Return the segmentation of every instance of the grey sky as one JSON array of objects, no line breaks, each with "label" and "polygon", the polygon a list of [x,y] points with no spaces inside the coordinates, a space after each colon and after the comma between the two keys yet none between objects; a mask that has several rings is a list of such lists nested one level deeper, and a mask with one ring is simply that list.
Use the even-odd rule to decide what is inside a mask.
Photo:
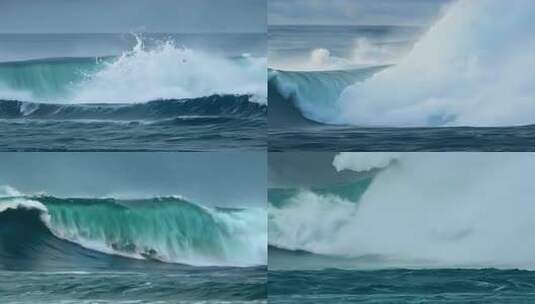
[{"label": "grey sky", "polygon": [[268,21],[269,25],[286,24],[350,25],[429,25],[440,13],[441,7],[453,0],[268,0]]},{"label": "grey sky", "polygon": [[36,33],[51,32],[55,33],[78,32],[106,33],[111,32],[130,32],[135,31],[142,32],[264,32],[266,28],[266,0],[22,0],[0,0],[0,33]]},{"label": "grey sky", "polygon": [[0,186],[8,185],[24,193],[44,192],[59,196],[77,196],[92,197],[115,196],[138,198],[171,195],[182,195],[194,201],[217,206],[237,207],[256,206],[265,206],[266,196],[266,154],[262,152],[230,152],[210,153],[0,153]]},{"label": "grey sky", "polygon": [[318,186],[323,186],[345,182],[358,179],[365,174],[363,174],[347,170],[338,172],[332,164],[334,158],[337,153],[333,152],[273,152],[268,154],[268,186],[272,188],[288,188]]}]

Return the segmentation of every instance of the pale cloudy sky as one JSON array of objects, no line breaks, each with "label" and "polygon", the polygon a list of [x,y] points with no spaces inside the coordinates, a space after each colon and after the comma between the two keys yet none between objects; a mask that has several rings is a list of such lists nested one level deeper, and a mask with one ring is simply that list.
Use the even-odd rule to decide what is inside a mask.
[{"label": "pale cloudy sky", "polygon": [[98,33],[143,31],[148,32],[264,32],[266,28],[266,0],[0,0],[0,33],[33,33],[52,32],[56,33],[75,32],[87,32]]},{"label": "pale cloudy sky", "polygon": [[182,152],[180,153],[0,153],[0,191],[4,185],[8,185],[23,193],[32,193],[45,192],[52,195],[65,196],[103,197],[104,196],[140,198],[159,196],[181,195],[200,203],[225,207],[265,206],[266,198],[266,179],[267,171],[266,152],[240,152],[194,153]]},{"label": "pale cloudy sky", "polygon": [[268,0],[268,24],[301,24],[334,25],[426,25],[430,24],[439,14],[443,6],[451,2],[453,0]]}]

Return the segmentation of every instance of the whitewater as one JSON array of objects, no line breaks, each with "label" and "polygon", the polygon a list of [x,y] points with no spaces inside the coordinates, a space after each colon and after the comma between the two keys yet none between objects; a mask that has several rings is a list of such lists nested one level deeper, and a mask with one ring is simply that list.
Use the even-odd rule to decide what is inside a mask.
[{"label": "whitewater", "polygon": [[147,45],[141,36],[135,35],[136,43],[132,48],[118,56],[59,58],[48,58],[6,62],[0,62],[0,99],[24,101],[64,103],[122,103],[143,102],[162,99],[183,99],[214,95],[253,95],[256,102],[265,103],[266,97],[266,58],[244,54],[232,57],[221,54],[178,46],[173,40],[164,40],[152,45]]},{"label": "whitewater", "polygon": [[[316,267],[338,267],[352,269],[408,268],[413,269],[462,268],[535,269],[535,261],[532,254],[535,246],[530,233],[535,228],[532,220],[535,213],[535,207],[532,202],[535,192],[532,183],[535,166],[535,155],[531,153],[341,153],[334,158],[333,166],[340,171],[372,172],[372,182],[355,181],[353,187],[362,187],[362,191],[353,199],[344,196],[333,186],[330,192],[319,192],[312,189],[301,189],[281,203],[272,201],[275,197],[270,195],[269,218],[269,244],[275,248],[289,250],[283,256],[290,260],[293,252],[308,252]],[[305,256],[292,260],[297,264],[308,260]]]},{"label": "whitewater", "polygon": [[377,74],[367,81],[349,86],[341,95],[338,101],[340,108],[340,117],[331,117],[329,121],[363,125],[392,126],[457,126],[461,125],[476,126],[503,126],[532,124],[535,107],[533,101],[535,93],[531,84],[535,76],[532,68],[535,62],[531,54],[535,48],[535,40],[530,33],[534,21],[535,4],[530,1],[507,2],[490,0],[474,1],[461,0],[452,5],[447,12],[415,45],[407,57],[391,68]]}]

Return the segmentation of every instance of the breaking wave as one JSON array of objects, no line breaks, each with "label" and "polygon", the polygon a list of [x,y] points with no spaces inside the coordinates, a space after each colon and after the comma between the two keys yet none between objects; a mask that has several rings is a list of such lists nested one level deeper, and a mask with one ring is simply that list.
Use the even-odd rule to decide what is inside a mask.
[{"label": "breaking wave", "polygon": [[[0,255],[2,262],[21,259],[32,260],[28,257],[37,256],[39,260],[47,258],[51,261],[82,260],[87,256],[96,255],[103,259],[107,256],[117,256],[136,259],[201,266],[246,266],[265,265],[267,261],[267,227],[265,211],[261,209],[240,209],[208,208],[177,197],[166,197],[138,200],[63,198],[48,196],[13,196],[13,192],[0,198]],[[83,248],[88,249],[96,254],[82,252]],[[34,263],[40,262],[35,258]]]},{"label": "breaking wave", "polygon": [[[336,157],[335,164],[338,170],[366,171],[374,169],[371,180],[358,180],[344,188],[329,186],[330,191],[319,191],[315,189],[294,189],[289,195],[279,195],[280,190],[270,189],[269,202],[269,245],[279,249],[276,255],[287,255],[291,252],[302,257],[300,252],[319,257],[305,259],[317,267],[366,268],[503,268],[535,269],[535,260],[532,253],[535,246],[531,233],[534,228],[535,206],[532,202],[535,192],[532,181],[535,170],[535,155],[530,153],[390,153],[379,155],[373,153],[342,153]],[[354,189],[354,195],[347,195],[349,189]],[[298,257],[293,262],[299,263]]]},{"label": "breaking wave", "polygon": [[161,99],[187,99],[215,95],[255,95],[254,102],[266,103],[266,58],[257,58],[246,55],[231,58],[201,51],[178,47],[171,41],[163,41],[155,47],[145,47],[142,39],[137,37],[137,44],[132,50],[115,57],[69,58],[56,58],[0,63],[0,99],[40,102],[71,103],[123,103],[142,102]]}]

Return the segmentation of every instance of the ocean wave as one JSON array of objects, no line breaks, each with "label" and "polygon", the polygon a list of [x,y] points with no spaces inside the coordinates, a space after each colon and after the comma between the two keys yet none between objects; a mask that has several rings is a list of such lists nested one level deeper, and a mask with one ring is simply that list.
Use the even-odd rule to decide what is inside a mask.
[{"label": "ocean wave", "polygon": [[[14,255],[16,260],[22,256],[31,257],[73,260],[82,259],[89,254],[79,251],[85,248],[100,254],[113,255],[129,258],[201,266],[246,266],[265,265],[267,259],[266,244],[267,240],[265,212],[260,209],[240,209],[208,208],[177,197],[166,197],[138,200],[63,198],[42,195],[38,196],[5,196],[0,199],[0,236],[4,245],[0,250],[0,260]],[[37,251],[44,251],[41,255]]]},{"label": "ocean wave", "polygon": [[332,123],[331,118],[340,116],[340,108],[336,102],[344,89],[358,81],[363,81],[387,66],[377,66],[373,67],[345,70],[321,71],[309,72],[297,71],[269,70],[268,82],[270,106],[270,124],[278,125],[293,124],[304,124],[306,119],[311,121],[318,122]]},{"label": "ocean wave", "polygon": [[533,101],[535,94],[532,84],[535,78],[533,69],[527,68],[534,65],[535,40],[530,30],[534,26],[535,2],[521,1],[510,5],[504,1],[484,0],[479,1],[461,0],[451,5],[445,16],[429,29],[427,33],[417,42],[411,52],[396,65],[377,74],[367,81],[355,84],[345,90],[337,103],[341,109],[339,117],[331,117],[329,121],[361,125],[406,127],[415,126],[513,126],[533,124],[535,109]]},{"label": "ocean wave", "polygon": [[174,119],[178,117],[185,119],[198,117],[204,119],[208,117],[223,118],[265,118],[268,106],[252,101],[256,97],[249,95],[214,95],[211,96],[187,99],[157,100],[144,103],[124,104],[58,104],[29,102],[10,100],[0,100],[0,118],[7,119],[55,119],[59,120],[78,119],[123,120],[151,120]]},{"label": "ocean wave", "polygon": [[[535,110],[533,82],[535,74],[529,67],[535,65],[533,53],[535,49],[535,40],[529,31],[533,26],[535,3],[524,1],[510,5],[502,1],[486,0],[479,1],[461,0],[451,4],[445,13],[414,45],[408,54],[390,66],[365,77],[350,79],[339,73],[326,74],[322,72],[281,72],[274,74],[278,83],[274,84],[284,99],[294,98],[283,102],[293,101],[305,118],[326,124],[359,126],[364,127],[441,127],[462,126],[485,127],[520,126],[533,124]],[[327,49],[317,49],[311,55],[312,61],[330,68],[351,68],[347,62],[339,64]]]},{"label": "ocean wave", "polygon": [[195,98],[217,94],[227,95],[253,95],[258,97],[250,101],[265,103],[267,98],[266,84],[266,58],[257,58],[246,55],[230,58],[197,50],[178,47],[171,41],[165,41],[152,48],[145,47],[142,38],[136,37],[137,43],[133,49],[115,57],[79,58],[56,58],[0,63],[0,99],[11,99],[40,102],[83,103],[121,103],[144,102],[151,100]]},{"label": "ocean wave", "polygon": [[354,187],[362,187],[362,193],[352,198],[334,188],[328,193],[319,193],[313,190],[300,190],[288,196],[270,196],[269,215],[269,245],[282,249],[329,257],[330,261],[338,259],[345,262],[323,264],[327,267],[338,265],[343,268],[502,268],[535,269],[535,260],[532,253],[535,246],[530,233],[535,227],[532,220],[535,213],[535,206],[531,203],[535,193],[532,182],[535,169],[535,154],[528,153],[406,153],[395,156],[396,161],[387,163],[383,158],[379,161],[349,153],[337,164],[341,168],[360,171],[375,165],[382,167],[372,178],[371,183],[355,182]]}]

